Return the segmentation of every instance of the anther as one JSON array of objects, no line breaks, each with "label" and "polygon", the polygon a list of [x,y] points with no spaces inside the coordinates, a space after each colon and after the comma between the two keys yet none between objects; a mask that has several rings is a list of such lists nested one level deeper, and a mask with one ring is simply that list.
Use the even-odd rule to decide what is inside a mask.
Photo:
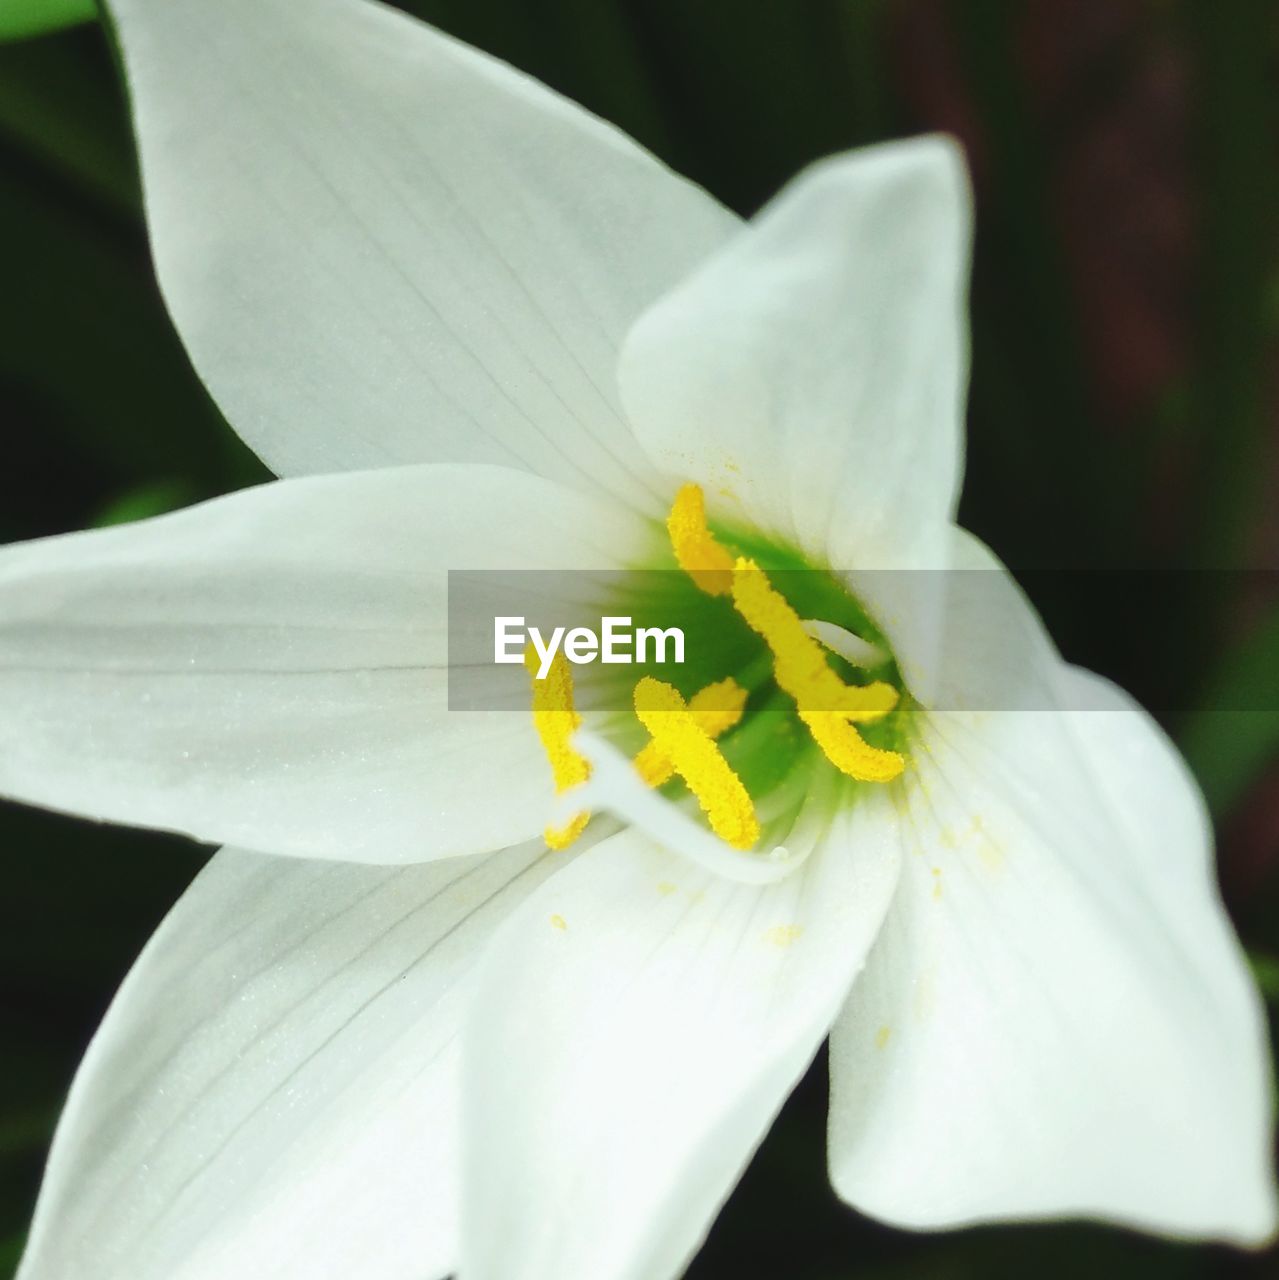
[{"label": "anther", "polygon": [[636,684],[633,695],[636,714],[653,739],[653,743],[697,799],[714,833],[728,844],[739,849],[749,849],[759,837],[760,829],[749,794],[710,736],[699,722],[677,689],[652,677],[644,677]]},{"label": "anther", "polygon": [[879,720],[895,708],[900,695],[892,685],[879,680],[863,686],[848,686],[829,665],[821,641],[839,651],[844,640],[857,642],[855,658],[883,660],[878,650],[836,627],[802,619],[754,561],[744,557],[734,560],[716,540],[706,522],[704,498],[700,487],[690,482],[679,490],[666,523],[678,564],[709,594],[730,594],[737,612],[764,640],[772,654],[776,684],[795,701],[797,712],[823,753],[842,773],[861,781],[887,782],[900,775],[906,763],[899,753],[873,747],[862,739],[853,724]]},{"label": "anther", "polygon": [[[743,713],[748,693],[730,677],[702,688],[689,699],[688,709],[697,725],[712,739],[717,738],[739,722]],[[650,741],[634,758],[635,767],[647,785],[656,788],[665,784],[675,773],[674,766],[655,741]]]},{"label": "anther", "polygon": [[[532,678],[532,711],[535,727],[551,767],[556,794],[585,782],[590,774],[590,763],[571,746],[571,737],[582,724],[574,705],[572,681],[567,662],[562,653],[555,655],[545,679],[536,678],[541,663],[535,648],[531,644],[525,649],[524,663]],[[582,811],[561,827],[547,827],[544,832],[546,843],[551,849],[564,849],[579,836],[589,820],[590,814]]]},{"label": "anther", "polygon": [[733,603],[744,620],[764,639],[773,654],[776,683],[796,700],[798,707],[839,713],[848,721],[870,721],[884,717],[898,702],[897,690],[882,680],[863,686],[847,686],[828,664],[822,646],[805,630],[804,622],[753,561],[743,557],[736,560],[732,588]]},{"label": "anther", "polygon": [[689,574],[700,589],[711,595],[726,595],[731,592],[733,577],[733,558],[714,538],[707,525],[703,492],[698,484],[690,483],[683,486],[677,494],[667,519],[667,528],[678,565]]}]

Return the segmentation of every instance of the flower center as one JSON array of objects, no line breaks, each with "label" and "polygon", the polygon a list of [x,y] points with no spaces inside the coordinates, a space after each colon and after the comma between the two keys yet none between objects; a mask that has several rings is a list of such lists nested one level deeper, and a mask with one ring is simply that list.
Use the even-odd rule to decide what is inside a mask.
[{"label": "flower center", "polygon": [[[732,607],[728,619],[710,623],[715,642],[705,649],[740,663],[750,653],[740,671],[699,687],[688,698],[672,684],[647,674],[634,685],[631,698],[636,719],[650,739],[632,759],[639,778],[650,787],[664,787],[677,777],[697,800],[713,833],[735,849],[752,849],[762,832],[755,804],[802,757],[857,783],[886,784],[900,775],[907,763],[901,751],[907,702],[886,644],[866,614],[832,575],[808,568],[800,559],[756,539],[711,531],[701,488],[689,483],[678,492],[666,522],[670,545],[683,580],[702,598],[720,598]],[[537,679],[539,660],[531,647],[525,655],[533,686],[533,719],[551,766],[557,794],[579,786],[590,778],[591,764],[572,744],[582,720],[574,705],[572,680],[563,654],[557,654],[545,679]],[[564,825],[548,827],[544,835],[550,848],[565,848],[583,831],[590,814],[579,811]],[[859,684],[847,675],[864,668],[879,668],[882,677]],[[882,739],[870,742],[863,731]]]}]

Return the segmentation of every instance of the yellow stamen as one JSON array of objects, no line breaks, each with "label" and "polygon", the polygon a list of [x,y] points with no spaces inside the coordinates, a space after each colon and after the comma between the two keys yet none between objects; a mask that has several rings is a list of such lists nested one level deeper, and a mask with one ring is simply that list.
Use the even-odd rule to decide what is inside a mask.
[{"label": "yellow stamen", "polygon": [[869,782],[890,782],[901,774],[905,764],[903,756],[897,752],[876,748],[867,743],[842,714],[825,711],[806,711],[801,708],[797,713],[808,728],[818,746],[835,767],[851,778]]},{"label": "yellow stamen", "polygon": [[903,772],[905,761],[899,753],[875,748],[864,741],[852,724],[881,718],[897,704],[898,692],[884,681],[858,687],[848,687],[828,665],[822,648],[806,631],[801,619],[753,561],[741,557],[736,561],[732,590],[734,605],[745,621],[765,640],[774,656],[774,673],[777,684],[796,701],[798,714],[827,758],[845,775],[861,781],[888,782]]},{"label": "yellow stamen", "polygon": [[[586,781],[590,774],[590,763],[571,746],[570,738],[582,724],[574,705],[572,681],[567,662],[562,653],[555,654],[545,679],[536,678],[541,662],[531,643],[524,652],[524,663],[532,678],[532,710],[535,727],[551,766],[556,794],[561,793]],[[544,832],[546,843],[551,849],[564,849],[579,836],[589,820],[589,812],[577,813],[564,827],[547,827]]]},{"label": "yellow stamen", "polygon": [[654,743],[696,797],[714,832],[727,843],[739,849],[749,849],[759,837],[760,829],[749,794],[716,745],[675,688],[652,677],[643,677],[634,688],[634,703],[637,716],[651,735]]},{"label": "yellow stamen", "polygon": [[728,595],[733,588],[733,558],[714,538],[707,525],[703,492],[698,484],[690,483],[683,486],[677,494],[667,519],[667,527],[678,565],[690,575],[701,590],[713,595]]},{"label": "yellow stamen", "polygon": [[752,560],[745,558],[734,560],[712,535],[706,522],[703,494],[699,486],[691,483],[680,488],[666,522],[678,564],[709,594],[730,594],[738,613],[765,641],[773,655],[776,684],[795,700],[798,714],[827,758],[847,775],[858,780],[884,782],[897,777],[905,767],[902,755],[867,745],[852,725],[880,719],[895,707],[899,693],[882,680],[863,686],[847,686],[827,663],[825,650],[809,633],[803,621]]},{"label": "yellow stamen", "polygon": [[[710,738],[717,738],[740,721],[748,693],[730,677],[709,685],[698,691],[689,699],[688,707],[693,719]],[[674,766],[655,741],[650,741],[636,756],[633,763],[647,785],[656,788],[665,784],[675,773]]]},{"label": "yellow stamen", "polygon": [[744,620],[766,641],[773,655],[776,682],[801,707],[836,713],[849,721],[868,721],[881,718],[895,707],[899,695],[892,686],[881,680],[862,687],[846,685],[828,664],[825,650],[806,630],[800,617],[753,561],[742,557],[736,561],[732,587],[733,603]]}]

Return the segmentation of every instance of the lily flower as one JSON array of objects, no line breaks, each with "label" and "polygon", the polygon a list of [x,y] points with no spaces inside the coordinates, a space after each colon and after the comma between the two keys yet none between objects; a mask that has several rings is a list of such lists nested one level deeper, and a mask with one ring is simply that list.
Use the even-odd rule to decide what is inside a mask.
[{"label": "lily flower", "polygon": [[[1275,1223],[1264,1015],[1214,886],[1209,826],[1196,788],[1159,728],[1117,687],[1065,663],[992,553],[954,526],[963,452],[969,194],[954,146],[927,138],[831,158],[799,176],[747,225],[607,125],[512,69],[386,7],[352,0],[107,0],[131,95],[158,280],[196,369],[243,438],[285,479],[151,521],[13,546],[0,555],[0,792],[36,805],[224,844],[164,922],[120,990],[81,1067],[59,1126],[20,1274],[23,1280],[217,1280],[241,1277],[662,1280],[684,1267],[792,1087],[830,1036],[829,1175],[843,1200],[880,1220],[910,1228],[1083,1215],[1175,1236],[1263,1242]],[[697,689],[637,680],[628,737],[576,707],[571,672],[559,662],[521,710],[450,711],[445,601],[449,569],[628,571],[660,567],[752,651],[762,682],[728,668]],[[982,570],[979,598],[933,589],[952,569]],[[787,591],[784,569],[821,586],[802,602]]]}]

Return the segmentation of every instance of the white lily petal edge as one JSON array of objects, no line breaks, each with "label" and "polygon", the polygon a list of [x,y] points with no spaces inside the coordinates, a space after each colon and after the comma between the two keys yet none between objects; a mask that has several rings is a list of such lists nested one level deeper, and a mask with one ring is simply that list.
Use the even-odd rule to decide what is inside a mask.
[{"label": "white lily petal edge", "polygon": [[232,424],[275,471],[292,474],[426,462],[482,462],[523,468],[656,510],[656,482],[622,415],[615,387],[616,351],[635,316],[734,231],[737,219],[614,129],[521,73],[387,6],[351,0],[111,0],[106,4],[127,73],[155,261],[164,296],[195,366]]},{"label": "white lily petal edge", "polygon": [[521,904],[486,951],[466,1041],[462,1272],[468,1280],[554,1280],[569,1275],[598,1280],[664,1280],[681,1272],[789,1092],[822,1043],[844,993],[863,963],[896,883],[901,852],[889,797],[880,794],[835,819],[825,850],[779,884],[763,887],[733,883],[661,848],[634,829],[601,842]]},{"label": "white lily petal edge", "polygon": [[966,308],[972,201],[961,154],[948,137],[926,136],[827,158],[798,175],[736,236],[641,316],[624,343],[619,369],[622,397],[640,440],[662,473],[697,480],[718,520],[759,529],[802,552],[812,565],[864,572],[856,588],[890,634],[896,658],[916,695],[928,699],[939,620],[936,590],[915,591],[910,570],[943,570],[962,478],[964,401],[968,366]]},{"label": "white lily petal edge", "polygon": [[[902,780],[898,801],[904,848],[902,881],[877,946],[831,1036],[830,1175],[849,1203],[897,1225],[931,1229],[988,1221],[1089,1216],[1183,1238],[1216,1238],[1254,1247],[1272,1240],[1276,1226],[1271,1068],[1264,1007],[1216,891],[1210,824],[1193,780],[1165,735],[1130,698],[1099,677],[1062,663],[1014,583],[974,538],[959,537],[955,563],[987,569],[950,609],[946,641],[950,709],[927,712],[912,772]],[[1044,702],[999,710],[1011,684],[1021,698],[1032,692]]]},{"label": "white lily petal edge", "polygon": [[448,1275],[457,1265],[459,1094],[457,1032],[469,999],[474,955],[500,920],[572,855],[550,855],[537,841],[484,858],[458,859],[400,868],[282,859],[227,849],[217,853],[165,920],[130,973],[85,1058],[56,1136],[19,1280],[91,1276],[96,1280],[222,1280],[235,1274],[261,1280],[420,1280]]},{"label": "white lily petal edge", "polygon": [[[548,807],[552,779],[527,712],[518,702],[488,710],[450,711],[448,570],[570,570],[541,579],[573,588],[592,571],[613,571],[652,544],[655,530],[623,507],[518,471],[485,466],[429,465],[274,482],[154,520],[16,545],[0,553],[0,722],[21,727],[0,755],[0,794],[100,819],[179,831],[201,840],[296,856],[393,863],[484,852],[537,835]],[[453,684],[464,692],[467,671],[454,671]],[[483,669],[480,684],[494,684],[494,668]]]}]

